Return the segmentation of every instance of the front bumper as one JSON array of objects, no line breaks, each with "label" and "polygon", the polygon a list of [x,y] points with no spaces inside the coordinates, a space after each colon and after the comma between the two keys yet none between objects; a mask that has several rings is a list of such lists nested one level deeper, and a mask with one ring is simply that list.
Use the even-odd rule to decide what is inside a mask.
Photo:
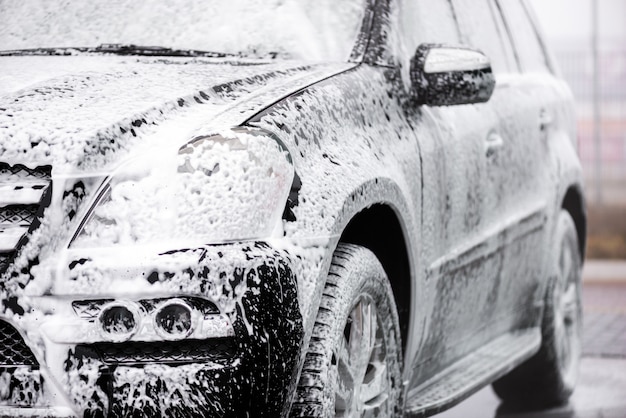
[{"label": "front bumper", "polygon": [[[51,286],[44,295],[25,293],[20,299],[26,307],[24,314],[0,319],[14,328],[34,355],[33,364],[0,364],[0,411],[0,416],[169,416],[247,416],[251,410],[258,416],[281,416],[294,388],[303,335],[302,320],[297,294],[297,284],[289,255],[262,242],[208,246],[184,250],[132,256],[109,253],[70,253],[52,275]],[[162,300],[182,297],[201,298],[210,302],[219,310],[199,320],[203,326],[183,337],[170,340],[162,339],[147,326],[120,341],[107,339],[106,335],[98,332],[97,311],[102,304],[111,302],[136,303],[141,300]],[[76,309],[77,303],[81,306],[95,306],[96,314]]]}]

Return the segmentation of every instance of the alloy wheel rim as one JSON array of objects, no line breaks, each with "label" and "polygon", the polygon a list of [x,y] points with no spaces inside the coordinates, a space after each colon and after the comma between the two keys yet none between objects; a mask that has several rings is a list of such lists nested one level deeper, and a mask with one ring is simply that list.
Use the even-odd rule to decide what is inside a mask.
[{"label": "alloy wheel rim", "polygon": [[555,308],[555,332],[557,356],[565,381],[569,385],[573,385],[576,379],[578,358],[580,357],[581,346],[580,342],[581,312],[579,291],[579,269],[575,262],[575,257],[572,253],[573,249],[564,245],[559,262],[560,269],[554,297]]},{"label": "alloy wheel rim", "polygon": [[334,399],[335,417],[373,417],[386,416],[388,412],[388,398],[391,391],[391,385],[387,368],[387,347],[385,343],[384,332],[374,301],[369,295],[363,295],[358,298],[356,303],[351,311],[333,356],[332,367],[334,386]]}]

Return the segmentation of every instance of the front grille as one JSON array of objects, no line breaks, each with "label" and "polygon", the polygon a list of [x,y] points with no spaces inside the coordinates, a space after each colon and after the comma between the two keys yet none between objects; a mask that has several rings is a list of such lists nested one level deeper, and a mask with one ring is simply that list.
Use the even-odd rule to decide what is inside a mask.
[{"label": "front grille", "polygon": [[8,323],[0,320],[0,366],[19,366],[23,365],[30,366],[38,366],[38,363],[33,353],[25,343],[23,339],[16,329]]},{"label": "front grille", "polygon": [[31,225],[36,217],[38,209],[38,205],[10,205],[2,208],[0,211],[0,225]]},{"label": "front grille", "polygon": [[41,180],[48,181],[50,178],[50,166],[42,166],[32,169],[20,164],[17,164],[12,166],[6,163],[0,163],[0,179],[13,183],[17,183],[26,180]]},{"label": "front grille", "polygon": [[104,363],[111,364],[151,364],[155,363],[166,364],[170,363],[223,362],[234,359],[235,345],[232,338],[218,338],[220,339],[152,342],[97,343],[83,346],[85,348],[93,350]]},{"label": "front grille", "polygon": [[39,225],[38,221],[49,202],[51,194],[51,166],[38,167],[34,169],[18,164],[13,166],[6,163],[0,163],[0,274],[8,268],[20,247],[24,244],[28,234]]}]

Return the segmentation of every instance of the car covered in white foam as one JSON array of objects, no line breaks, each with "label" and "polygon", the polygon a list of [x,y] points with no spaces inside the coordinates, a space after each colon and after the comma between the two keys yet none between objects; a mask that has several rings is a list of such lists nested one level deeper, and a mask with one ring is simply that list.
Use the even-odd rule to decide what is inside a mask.
[{"label": "car covered in white foam", "polygon": [[344,0],[118,1],[0,0],[0,416],[75,416],[356,417],[429,416],[445,410],[489,383],[506,403],[538,407],[564,403],[574,387],[580,348],[580,274],[585,243],[585,214],[580,165],[576,153],[572,94],[556,69],[524,0]]}]

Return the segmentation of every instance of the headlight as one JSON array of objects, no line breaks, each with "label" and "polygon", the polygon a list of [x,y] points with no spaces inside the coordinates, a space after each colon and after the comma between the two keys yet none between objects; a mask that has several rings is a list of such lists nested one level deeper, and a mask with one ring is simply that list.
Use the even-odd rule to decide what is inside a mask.
[{"label": "headlight", "polygon": [[271,236],[275,227],[279,225],[294,175],[294,171],[290,156],[280,141],[267,132],[249,129],[236,129],[223,134],[196,138],[178,151],[176,155],[157,153],[130,162],[114,173],[103,189],[86,220],[76,233],[72,247],[103,247],[107,246],[199,241],[210,243],[266,237]]}]

